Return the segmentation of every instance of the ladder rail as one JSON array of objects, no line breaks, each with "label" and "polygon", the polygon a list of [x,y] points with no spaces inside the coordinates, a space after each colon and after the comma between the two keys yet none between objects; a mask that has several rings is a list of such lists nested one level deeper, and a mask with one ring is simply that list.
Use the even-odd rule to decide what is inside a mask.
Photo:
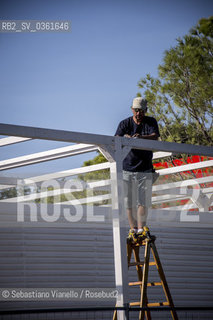
[{"label": "ladder rail", "polygon": [[[140,248],[139,246],[135,246],[133,249],[134,255],[136,266],[137,273],[139,282],[140,282],[140,290],[142,290],[142,286],[143,280],[142,281],[143,276],[142,267],[141,263],[140,258],[139,252]],[[146,310],[145,313],[146,320],[151,320],[151,315],[150,310]],[[145,293],[145,300],[148,305],[148,300],[147,293]],[[128,257],[129,264],[128,262],[128,266],[130,265],[130,261]],[[141,301],[140,303],[140,308],[141,306]],[[144,262],[143,265],[144,267]]]},{"label": "ladder rail", "polygon": [[[141,241],[137,243],[127,243],[128,268],[132,266],[136,267],[138,277],[138,281],[134,282],[129,282],[129,286],[140,285],[141,296],[139,302],[132,302],[128,305],[133,306],[138,306],[143,309],[139,311],[139,320],[144,320],[144,316],[147,320],[151,320],[151,314],[150,310],[144,310],[145,307],[161,307],[167,306],[171,307],[170,312],[173,320],[178,320],[178,318],[174,305],[173,301],[166,279],[160,259],[155,244],[156,237],[150,235],[148,227],[147,230],[148,230],[146,238]],[[149,303],[147,293],[147,287],[154,287],[156,286],[162,286],[166,299],[166,301]],[[153,281],[155,282],[148,282],[149,266],[152,266],[155,265],[161,282]],[[145,247],[144,254],[144,259],[142,262],[140,259],[140,247]],[[134,258],[135,262],[131,262],[132,251],[134,254]],[[152,254],[154,261],[150,261],[150,254]]]},{"label": "ladder rail", "polygon": [[[167,301],[171,307],[174,308],[174,306],[173,300],[167,283],[165,275],[163,269],[158,253],[154,242],[153,242],[150,244],[152,253],[156,264],[157,268],[162,284],[163,288]],[[171,312],[171,313],[173,320],[178,320],[177,314],[175,310],[176,309],[172,309]]]},{"label": "ladder rail", "polygon": [[[150,252],[150,248],[149,243],[147,240],[145,246],[144,258],[143,273],[142,280],[140,306],[142,308],[146,306],[148,302],[147,299],[147,286],[148,278],[149,266]],[[142,309],[139,313],[139,320],[144,320],[145,311],[143,310]]]}]

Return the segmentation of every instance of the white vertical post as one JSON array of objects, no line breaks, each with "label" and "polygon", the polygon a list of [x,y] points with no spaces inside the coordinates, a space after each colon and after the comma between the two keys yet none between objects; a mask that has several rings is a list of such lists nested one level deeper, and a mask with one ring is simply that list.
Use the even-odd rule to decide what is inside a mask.
[{"label": "white vertical post", "polygon": [[[126,238],[126,215],[124,203],[123,175],[122,164],[124,155],[122,151],[121,138],[116,136],[115,141],[115,154],[114,152],[115,161],[111,163],[110,171],[111,175],[112,209],[113,239],[114,243],[114,254],[115,274],[116,288],[118,291],[118,297],[116,305],[122,307],[129,303],[128,296],[128,266],[127,261]],[[117,314],[119,320],[126,320],[125,311],[118,311]]]}]

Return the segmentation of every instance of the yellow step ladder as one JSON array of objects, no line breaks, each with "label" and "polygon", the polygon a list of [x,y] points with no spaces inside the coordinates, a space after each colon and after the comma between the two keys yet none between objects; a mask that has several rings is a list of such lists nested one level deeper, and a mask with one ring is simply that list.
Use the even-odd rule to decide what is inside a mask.
[{"label": "yellow step ladder", "polygon": [[[139,241],[135,243],[131,241],[127,241],[127,249],[128,267],[136,267],[138,277],[138,281],[129,283],[129,286],[140,286],[140,302],[130,302],[129,307],[137,306],[141,308],[152,307],[160,307],[166,306],[171,308],[170,312],[173,320],[178,320],[177,314],[174,308],[174,305],[166,279],[155,244],[156,237],[151,235],[150,234],[149,230],[146,226],[144,238]],[[157,286],[162,286],[166,299],[166,301],[160,302],[149,303],[147,295],[147,287],[154,287]],[[158,282],[148,282],[148,278],[149,266],[156,266],[159,275],[160,281]],[[141,310],[139,313],[139,320],[143,320],[146,316],[146,320],[151,320],[151,314],[150,310]],[[144,257],[143,261],[140,260],[140,247],[144,247]],[[117,311],[114,312],[113,320],[117,320]],[[132,253],[133,251],[135,262],[131,262]],[[151,252],[154,259],[153,263],[150,260],[150,256]]]}]

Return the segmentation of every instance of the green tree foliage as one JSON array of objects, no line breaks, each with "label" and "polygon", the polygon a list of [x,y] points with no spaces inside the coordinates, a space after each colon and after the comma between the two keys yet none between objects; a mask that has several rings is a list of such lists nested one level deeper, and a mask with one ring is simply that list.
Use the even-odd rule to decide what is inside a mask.
[{"label": "green tree foliage", "polygon": [[162,140],[167,141],[205,145],[212,145],[213,139],[212,117],[213,111],[213,107],[212,103],[213,99],[213,16],[207,19],[201,19],[195,27],[191,29],[189,33],[182,38],[178,38],[176,46],[171,48],[165,52],[163,62],[158,68],[158,78],[155,78],[148,74],[138,82],[138,86],[142,91],[137,94],[145,96],[148,101],[149,113],[157,118],[160,128]]},{"label": "green tree foliage", "polygon": [[[95,181],[100,180],[109,179],[109,169],[102,169],[104,170],[100,170],[84,174],[82,174],[78,176],[79,178],[80,179],[84,181]],[[98,155],[93,158],[93,159],[85,161],[83,164],[83,166],[89,166],[102,163],[107,162],[106,158],[100,153],[98,153]]]},{"label": "green tree foliage", "polygon": [[[213,122],[212,117],[213,111],[213,107],[212,103],[213,99],[213,15],[209,18],[204,18],[199,20],[198,24],[189,31],[189,33],[182,38],[178,38],[176,45],[168,50],[164,52],[163,62],[158,68],[158,78],[155,78],[148,74],[139,81],[138,86],[141,90],[137,96],[143,95],[148,101],[148,112],[156,118],[159,124],[162,141],[203,145],[212,145],[213,139]],[[91,180],[105,179],[109,178],[109,170],[102,170],[104,171],[95,172],[80,176],[84,181]],[[94,159],[84,162],[84,166],[105,162],[106,160],[103,155],[99,154]],[[169,157],[168,162],[173,166],[173,157]],[[181,155],[185,159],[188,155]],[[158,163],[159,160],[153,161]]]},{"label": "green tree foliage", "polygon": [[15,187],[13,188],[9,188],[5,190],[0,192],[0,200],[7,199],[15,197],[17,197],[18,193],[16,188]]},{"label": "green tree foliage", "polygon": [[[12,198],[16,197],[30,194],[31,192],[30,188],[25,186],[20,192],[19,188],[15,187],[10,188],[0,191],[0,200]],[[20,193],[21,191],[21,195]]]},{"label": "green tree foliage", "polygon": [[[85,190],[73,192],[67,194],[63,194],[55,196],[50,196],[41,199],[39,198],[35,200],[35,203],[51,203],[51,204],[59,202],[65,202],[69,200],[72,200],[85,198],[94,196],[99,195],[107,194],[109,192],[103,190],[99,191],[94,189],[95,190],[91,190],[87,188]],[[85,182],[89,182],[107,179],[109,179],[109,169],[103,169],[105,170],[100,170],[84,174],[79,174],[77,178],[78,181],[78,179]],[[83,162],[83,166],[89,166],[102,163],[107,161],[101,153],[98,153],[98,154],[94,159]],[[99,202],[102,204],[106,204],[109,202],[106,200],[104,200]],[[54,190],[53,187],[49,187],[47,191],[51,191]],[[37,191],[38,193],[42,192],[42,190],[38,187]],[[97,204],[99,203],[94,203]]]},{"label": "green tree foliage", "polygon": [[[105,180],[110,178],[110,174],[109,169],[105,169],[101,170],[96,171],[78,175],[78,178],[86,182]],[[95,196],[101,195],[108,194],[108,191],[101,190],[97,190],[93,189],[95,190],[89,190],[77,193],[75,195],[76,198],[82,197]],[[92,159],[84,162],[82,166],[89,166],[107,162],[106,158],[99,152],[97,153],[99,154]],[[96,201],[95,205],[102,204],[108,204],[111,202],[108,200],[103,200],[98,203]]]}]

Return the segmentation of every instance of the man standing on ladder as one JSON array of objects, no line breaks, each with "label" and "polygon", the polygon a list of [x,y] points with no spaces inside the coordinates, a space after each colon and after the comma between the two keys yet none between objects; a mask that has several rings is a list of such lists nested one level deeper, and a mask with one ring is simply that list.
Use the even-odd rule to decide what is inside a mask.
[{"label": "man standing on ladder", "polygon": [[[152,191],[152,187],[154,172],[152,161],[153,153],[151,151],[132,149],[124,160],[123,163],[123,169],[124,189],[126,196],[126,204],[127,212],[130,228],[128,239],[134,242],[138,241],[143,235],[143,229],[146,224],[146,220],[148,212],[148,208],[151,204]],[[133,103],[131,108],[133,116],[127,118],[120,122],[115,135],[130,138],[140,138],[144,139],[157,140],[160,136],[158,125],[155,118],[146,116],[147,108],[147,100],[141,97],[133,98]]]}]

